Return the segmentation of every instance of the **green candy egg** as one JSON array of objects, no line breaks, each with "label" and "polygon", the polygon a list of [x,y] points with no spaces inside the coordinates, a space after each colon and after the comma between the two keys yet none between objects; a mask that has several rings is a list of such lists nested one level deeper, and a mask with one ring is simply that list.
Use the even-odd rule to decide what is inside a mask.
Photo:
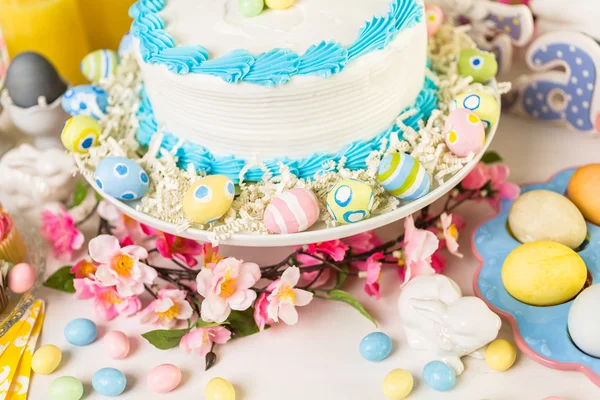
[{"label": "green candy egg", "polygon": [[83,397],[84,389],[82,383],[74,377],[68,376],[64,376],[56,379],[50,384],[48,391],[48,400],[79,400]]},{"label": "green candy egg", "polygon": [[500,114],[500,108],[498,103],[492,95],[482,92],[474,92],[470,93],[462,93],[453,100],[450,105],[450,111],[453,111],[458,108],[465,108],[471,111],[481,119],[487,129],[491,126],[497,124]]},{"label": "green candy egg", "polygon": [[242,15],[246,17],[255,17],[259,15],[263,11],[264,7],[264,0],[238,0],[238,7]]},{"label": "green candy egg", "polygon": [[473,48],[461,50],[458,60],[458,69],[460,74],[464,76],[472,76],[474,82],[483,83],[487,82],[497,74],[498,68],[498,64],[494,55],[490,53]]}]

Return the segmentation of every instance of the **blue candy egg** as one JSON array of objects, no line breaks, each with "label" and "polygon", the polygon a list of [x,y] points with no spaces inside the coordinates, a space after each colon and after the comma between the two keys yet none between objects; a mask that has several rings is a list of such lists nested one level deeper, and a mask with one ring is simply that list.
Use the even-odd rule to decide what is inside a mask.
[{"label": "blue candy egg", "polygon": [[388,357],[392,350],[392,342],[389,336],[381,332],[374,332],[364,337],[359,346],[360,353],[366,360],[375,362],[384,360]]},{"label": "blue candy egg", "polygon": [[386,191],[392,195],[406,201],[412,201],[424,196],[428,193],[431,187],[431,179],[428,173],[419,161],[410,155],[396,152],[385,156],[380,163],[378,171],[378,180]]},{"label": "blue candy egg", "polygon": [[71,321],[67,324],[64,330],[64,334],[67,341],[74,346],[86,346],[92,343],[97,338],[97,328],[95,323],[89,319],[79,318]]},{"label": "blue candy egg", "polygon": [[107,92],[100,88],[92,85],[81,85],[70,89],[65,93],[62,99],[62,106],[65,111],[72,116],[84,115],[98,120],[105,115],[108,105],[108,96]]},{"label": "blue candy egg", "polygon": [[99,162],[94,175],[95,184],[105,193],[120,200],[130,201],[139,199],[147,193],[149,186],[149,177],[145,171],[136,163],[128,158],[120,157],[106,157]]},{"label": "blue candy egg", "polygon": [[102,395],[110,397],[116,397],[123,393],[127,384],[127,379],[123,372],[114,368],[103,368],[94,373],[92,380],[92,385],[95,391]]},{"label": "blue candy egg", "polygon": [[118,53],[121,57],[132,50],[133,42],[133,35],[130,33],[126,33],[123,37],[120,42],[118,50]]},{"label": "blue candy egg", "polygon": [[432,361],[425,365],[423,372],[423,378],[428,386],[437,391],[443,392],[448,391],[454,387],[456,382],[456,374],[448,365],[440,361]]}]

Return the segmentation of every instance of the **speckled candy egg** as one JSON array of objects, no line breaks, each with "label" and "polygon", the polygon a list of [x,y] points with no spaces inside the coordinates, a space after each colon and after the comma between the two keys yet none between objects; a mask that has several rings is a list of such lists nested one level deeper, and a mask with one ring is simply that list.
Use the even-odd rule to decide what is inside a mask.
[{"label": "speckled candy egg", "polygon": [[68,90],[64,95],[62,99],[62,106],[65,111],[72,116],[83,115],[98,120],[105,115],[108,105],[108,94],[101,88],[91,85],[80,85]]},{"label": "speckled candy egg", "polygon": [[265,5],[263,0],[238,0],[238,7],[242,15],[249,18],[257,16],[262,13]]},{"label": "speckled candy egg", "polygon": [[169,364],[162,364],[152,369],[147,376],[147,384],[152,391],[158,393],[167,393],[172,391],[178,387],[181,381],[182,375],[180,370],[175,365]]},{"label": "speckled candy egg", "polygon": [[469,110],[476,114],[482,121],[486,129],[497,123],[500,115],[500,109],[497,101],[492,95],[482,92],[475,92],[471,93],[463,93],[455,98],[450,104],[450,110],[453,111],[458,108],[464,108]]},{"label": "speckled candy egg", "polygon": [[579,209],[587,220],[600,227],[600,164],[589,164],[578,169],[571,178],[568,185],[568,197]]},{"label": "speckled candy egg", "polygon": [[456,374],[448,365],[440,361],[432,361],[425,365],[423,372],[423,379],[428,386],[437,391],[444,392],[448,391],[454,387],[456,383]]},{"label": "speckled candy egg", "polygon": [[235,390],[231,383],[225,379],[218,377],[219,378],[214,378],[209,381],[205,389],[205,395],[207,400],[236,400],[236,395]]},{"label": "speckled candy egg", "polygon": [[515,346],[509,341],[502,339],[497,339],[488,345],[485,356],[487,365],[493,370],[501,372],[505,371],[511,368],[515,362],[517,354]]},{"label": "speckled candy egg", "polygon": [[208,224],[216,221],[226,214],[231,207],[235,193],[235,187],[233,183],[229,178],[219,175],[211,175],[200,179],[190,186],[183,200],[183,209],[186,216],[195,223],[202,224]]},{"label": "speckled candy egg", "polygon": [[84,318],[78,318],[72,320],[65,326],[64,333],[66,340],[71,344],[75,346],[86,346],[92,343],[96,338],[98,333],[96,324],[91,320]]},{"label": "speckled candy egg", "polygon": [[272,9],[277,10],[282,10],[286,9],[290,7],[294,4],[295,0],[265,0],[265,2],[266,6]]},{"label": "speckled candy egg", "polygon": [[418,160],[408,154],[400,153],[393,153],[385,156],[380,163],[378,171],[378,179],[386,191],[394,196],[407,201],[415,200],[425,195],[429,192],[431,185],[431,178],[425,169]]},{"label": "speckled candy egg", "polygon": [[14,266],[10,270],[8,274],[8,286],[10,290],[14,293],[21,294],[26,292],[31,289],[34,285],[36,278],[36,272],[34,268],[29,264],[21,263]]},{"label": "speckled candy egg", "polygon": [[578,295],[575,299],[569,311],[568,318],[568,328],[570,336],[579,349],[593,357],[600,358],[600,323],[600,314],[597,307],[600,303],[600,285],[596,284],[587,288]]},{"label": "speckled candy egg", "polygon": [[364,337],[360,344],[359,349],[360,353],[366,360],[374,362],[381,361],[387,358],[390,354],[392,350],[392,342],[389,336],[382,332],[374,332]]},{"label": "speckled candy egg", "polygon": [[551,306],[561,304],[573,298],[583,288],[587,278],[587,269],[584,261],[577,253],[568,247],[558,243],[549,241],[538,241],[521,245],[511,252],[505,260],[502,267],[502,281],[509,294],[516,299],[526,304],[537,306]]},{"label": "speckled candy egg", "polygon": [[103,78],[106,78],[115,74],[117,66],[119,62],[119,56],[115,51],[103,49],[104,50],[97,50],[85,56],[81,63],[80,68],[83,75],[89,80],[93,82],[96,82]]},{"label": "speckled candy egg", "polygon": [[99,137],[102,131],[102,128],[98,122],[90,117],[81,115],[72,117],[65,123],[61,135],[61,141],[66,149],[74,152],[83,154],[89,152],[89,149],[97,145]]},{"label": "speckled candy egg", "polygon": [[69,376],[64,376],[56,379],[51,383],[48,389],[48,400],[79,400],[83,397],[84,391],[83,385],[77,378]]},{"label": "speckled candy egg", "polygon": [[354,179],[346,179],[341,181],[332,188],[328,194],[327,199],[327,209],[334,220],[341,224],[346,224],[359,222],[369,217],[374,203],[374,194],[372,188],[364,182]]},{"label": "speckled candy egg", "polygon": [[116,397],[123,393],[127,385],[127,378],[120,370],[113,368],[103,368],[94,373],[92,380],[92,385],[95,391],[104,396],[111,397]]},{"label": "speckled candy egg", "polygon": [[395,369],[386,376],[382,384],[382,390],[385,396],[390,400],[403,400],[411,393],[414,383],[413,377],[410,372],[402,369]]},{"label": "speckled candy egg", "polygon": [[483,51],[475,48],[461,50],[458,60],[458,69],[460,74],[464,76],[472,76],[474,82],[484,83],[495,77],[498,71],[498,64],[493,53]]},{"label": "speckled candy egg", "polygon": [[282,193],[274,198],[266,209],[264,216],[264,223],[266,227],[270,232],[278,234],[284,233],[295,233],[304,231],[309,228],[317,221],[320,212],[318,202],[315,196],[310,190],[302,188],[295,188]]},{"label": "speckled candy egg", "polygon": [[438,30],[442,24],[444,20],[444,14],[442,10],[439,6],[433,5],[425,5],[426,19],[427,31],[428,37],[433,36]]},{"label": "speckled candy egg", "polygon": [[48,344],[42,346],[34,352],[31,363],[31,367],[34,372],[39,374],[46,375],[50,374],[56,370],[60,364],[62,360],[62,353],[58,347],[52,344]]},{"label": "speckled candy egg", "polygon": [[103,341],[105,352],[111,358],[120,360],[126,358],[129,353],[130,349],[130,344],[128,336],[124,333],[120,331],[110,331],[103,336]]},{"label": "speckled candy egg", "polygon": [[445,123],[444,132],[445,141],[449,149],[456,155],[460,157],[465,157],[471,153],[477,153],[483,149],[485,142],[485,128],[480,118],[474,113],[467,109],[460,108],[451,112]]},{"label": "speckled candy egg", "polygon": [[106,157],[101,160],[96,169],[94,176],[94,180],[97,185],[104,193],[121,200],[129,201],[139,199],[147,193],[149,186],[149,178],[146,172],[136,163],[128,158],[120,157]]}]

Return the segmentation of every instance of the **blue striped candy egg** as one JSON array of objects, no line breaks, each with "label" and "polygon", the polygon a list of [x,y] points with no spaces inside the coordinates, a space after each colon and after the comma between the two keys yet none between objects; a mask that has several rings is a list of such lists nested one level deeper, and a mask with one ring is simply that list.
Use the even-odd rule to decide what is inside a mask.
[{"label": "blue striped candy egg", "polygon": [[500,108],[498,103],[492,95],[482,92],[473,92],[471,93],[463,93],[456,97],[450,104],[450,111],[453,111],[458,108],[464,108],[470,110],[482,120],[486,129],[497,123],[500,115]]},{"label": "blue striped candy egg", "polygon": [[329,192],[327,198],[327,209],[335,221],[341,224],[347,224],[356,223],[368,218],[370,216],[374,202],[374,194],[372,188],[367,183],[354,179],[345,179],[336,184]]},{"label": "blue striped candy egg", "polygon": [[101,160],[96,169],[94,176],[95,184],[105,193],[115,198],[126,201],[137,200],[147,193],[149,186],[149,178],[146,172],[135,162],[125,157],[114,157],[110,156]]},{"label": "blue striped candy egg", "polygon": [[81,115],[72,117],[65,123],[61,135],[61,140],[65,148],[70,151],[83,154],[89,152],[90,148],[97,145],[99,137],[102,131],[101,125],[91,117]]},{"label": "blue striped candy egg", "polygon": [[83,115],[98,120],[105,115],[108,105],[108,96],[107,92],[100,88],[92,85],[81,85],[70,89],[62,96],[62,106],[65,111],[72,116]]},{"label": "blue striped candy egg", "polygon": [[235,194],[235,187],[233,183],[229,178],[219,175],[211,175],[200,179],[190,186],[185,195],[183,202],[183,211],[188,218],[195,223],[202,224],[208,224],[217,221],[227,213],[231,207]]},{"label": "blue striped candy egg", "polygon": [[102,49],[104,50],[97,50],[85,56],[81,63],[80,68],[83,75],[89,80],[93,82],[97,82],[101,79],[106,78],[115,74],[117,66],[119,62],[119,56],[115,51]]},{"label": "blue striped candy egg", "polygon": [[410,201],[415,200],[425,195],[429,192],[431,185],[431,180],[428,173],[418,160],[408,154],[400,153],[393,153],[385,156],[380,163],[378,173],[378,180],[387,192],[394,196],[403,200]]}]

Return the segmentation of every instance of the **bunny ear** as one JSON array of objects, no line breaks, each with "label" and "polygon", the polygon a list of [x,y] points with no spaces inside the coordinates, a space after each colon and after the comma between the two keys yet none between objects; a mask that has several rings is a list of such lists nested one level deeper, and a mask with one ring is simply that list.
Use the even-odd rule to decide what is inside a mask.
[{"label": "bunny ear", "polygon": [[447,310],[447,306],[442,302],[435,300],[426,300],[413,298],[408,301],[412,308],[416,310],[419,314],[428,319],[436,323],[440,324],[444,324],[444,317]]}]

